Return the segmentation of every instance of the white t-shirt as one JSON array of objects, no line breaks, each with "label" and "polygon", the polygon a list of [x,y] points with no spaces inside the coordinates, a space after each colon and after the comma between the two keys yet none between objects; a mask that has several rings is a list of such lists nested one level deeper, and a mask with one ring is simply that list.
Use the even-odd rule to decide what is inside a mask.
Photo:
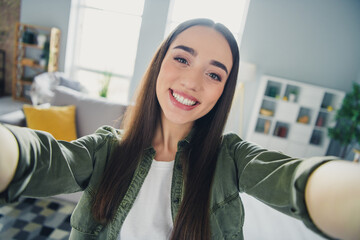
[{"label": "white t-shirt", "polygon": [[169,239],[173,228],[173,224],[171,214],[171,199],[170,197],[172,177],[174,161],[168,162],[164,162],[153,160],[152,164],[136,199],[125,220],[118,236],[118,240],[165,240]]}]

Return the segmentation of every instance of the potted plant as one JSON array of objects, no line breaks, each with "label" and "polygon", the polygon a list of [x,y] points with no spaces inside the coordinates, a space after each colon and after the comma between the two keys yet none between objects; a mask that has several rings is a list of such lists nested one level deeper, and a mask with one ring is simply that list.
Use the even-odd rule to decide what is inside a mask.
[{"label": "potted plant", "polygon": [[336,116],[335,118],[337,122],[336,126],[328,129],[328,133],[329,137],[337,141],[342,145],[342,149],[340,157],[344,158],[348,154],[350,146],[355,143],[360,144],[360,85],[354,82],[353,84],[352,92],[347,93],[343,101],[340,109],[336,112]]},{"label": "potted plant", "polygon": [[103,72],[103,78],[101,82],[101,87],[99,92],[99,96],[102,97],[106,98],[107,96],[109,86],[112,75],[112,73],[107,71]]}]

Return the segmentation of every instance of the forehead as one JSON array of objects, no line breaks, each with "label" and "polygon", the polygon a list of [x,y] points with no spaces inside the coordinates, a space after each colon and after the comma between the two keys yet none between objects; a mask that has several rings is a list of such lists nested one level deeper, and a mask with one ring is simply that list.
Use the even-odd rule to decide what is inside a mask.
[{"label": "forehead", "polygon": [[183,45],[193,48],[197,53],[207,56],[213,60],[219,61],[226,65],[231,70],[232,62],[232,55],[231,50],[229,44],[223,35],[216,30],[212,28],[204,26],[194,26],[185,30],[178,35],[175,39],[170,46],[171,50],[174,46]]}]

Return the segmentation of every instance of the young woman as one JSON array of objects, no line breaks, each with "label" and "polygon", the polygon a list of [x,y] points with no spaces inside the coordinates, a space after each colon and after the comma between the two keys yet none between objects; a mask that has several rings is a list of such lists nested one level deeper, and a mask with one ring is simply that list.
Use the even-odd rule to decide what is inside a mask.
[{"label": "young woman", "polygon": [[21,196],[34,196],[39,197],[84,190],[83,195],[73,213],[71,220],[72,230],[70,239],[243,239],[242,227],[244,220],[244,211],[239,192],[246,192],[281,212],[300,219],[311,229],[325,236],[356,239],[360,234],[360,210],[360,167],[331,157],[319,157],[302,160],[292,158],[276,151],[270,151],[242,140],[234,134],[222,135],[233,97],[238,72],[239,54],[237,43],[227,28],[206,19],[195,19],[180,24],[163,43],[156,53],[144,78],[134,106],[130,107],[125,119],[124,129],[120,131],[108,126],[100,128],[96,133],[71,142],[57,141],[47,133],[13,126],[0,126],[0,203],[14,202]]}]

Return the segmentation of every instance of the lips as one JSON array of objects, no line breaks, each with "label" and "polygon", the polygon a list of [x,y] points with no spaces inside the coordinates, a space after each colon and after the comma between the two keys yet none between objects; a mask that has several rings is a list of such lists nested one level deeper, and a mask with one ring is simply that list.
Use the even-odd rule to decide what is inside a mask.
[{"label": "lips", "polygon": [[169,96],[171,101],[175,106],[184,110],[191,110],[194,108],[199,104],[200,104],[198,100],[195,98],[184,93],[172,90],[173,89],[169,89]]}]

